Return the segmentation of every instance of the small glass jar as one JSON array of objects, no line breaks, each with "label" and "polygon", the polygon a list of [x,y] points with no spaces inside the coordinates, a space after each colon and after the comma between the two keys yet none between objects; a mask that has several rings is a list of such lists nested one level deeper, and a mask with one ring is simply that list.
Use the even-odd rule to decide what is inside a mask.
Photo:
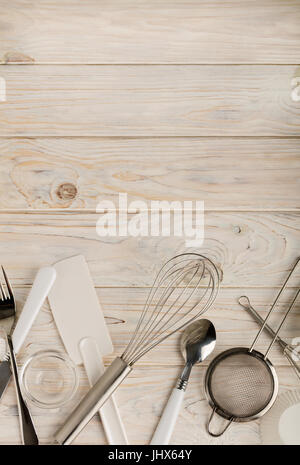
[{"label": "small glass jar", "polygon": [[22,390],[29,401],[41,408],[46,408],[53,409],[61,407],[72,399],[77,390],[79,382],[77,368],[67,355],[57,351],[51,350],[43,350],[31,355],[25,362],[20,372],[20,382]]}]

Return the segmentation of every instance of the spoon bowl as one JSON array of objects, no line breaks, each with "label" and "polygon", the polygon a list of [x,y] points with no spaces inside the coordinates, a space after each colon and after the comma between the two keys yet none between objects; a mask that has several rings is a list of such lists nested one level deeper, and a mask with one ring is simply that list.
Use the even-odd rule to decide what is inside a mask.
[{"label": "spoon bowl", "polygon": [[186,363],[179,381],[178,386],[179,389],[185,389],[193,366],[197,363],[203,362],[214,349],[216,342],[216,332],[213,323],[206,319],[200,319],[190,324],[185,330],[182,335],[180,343],[181,351]]},{"label": "spoon bowl", "polygon": [[216,343],[216,333],[214,325],[210,321],[206,319],[200,319],[190,324],[185,330],[182,334],[180,342],[180,347],[182,355],[185,360],[194,363],[192,364],[199,363],[205,360],[209,354],[213,351]]}]

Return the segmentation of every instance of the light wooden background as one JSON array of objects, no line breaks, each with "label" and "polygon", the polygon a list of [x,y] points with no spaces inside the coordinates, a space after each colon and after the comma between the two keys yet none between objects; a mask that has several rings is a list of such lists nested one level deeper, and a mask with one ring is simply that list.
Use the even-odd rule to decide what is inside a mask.
[{"label": "light wooden background", "polygon": [[[130,199],[205,200],[205,242],[201,251],[215,260],[223,275],[221,292],[215,305],[207,315],[216,325],[218,337],[217,353],[232,346],[249,344],[257,330],[256,324],[236,303],[241,294],[248,294],[263,316],[299,252],[299,194],[300,104],[291,100],[291,79],[300,72],[300,0],[209,0],[84,0],[0,0],[0,74],[7,82],[7,102],[0,102],[0,259],[13,283],[20,312],[38,267],[78,253],[86,256],[118,355],[122,352],[135,325],[155,272],[165,259],[184,250],[184,238],[129,238],[101,239],[95,234],[96,204],[102,198],[116,200],[119,192],[127,192]],[[116,395],[131,444],[148,444],[181,365],[177,335],[142,359]],[[203,377],[211,358],[195,368],[172,440],[172,444],[257,444],[261,442],[258,422],[234,424],[221,439],[213,439],[205,433],[205,424],[210,413],[203,391]],[[19,356],[19,365],[29,354],[40,348],[63,348],[46,302]],[[15,394],[11,383],[0,403],[0,444],[20,443]],[[70,406],[60,412],[31,408],[41,443],[49,443],[52,434],[65,417]],[[298,386],[297,379],[277,347],[271,355],[279,374],[281,391]],[[105,439],[99,419],[95,417],[77,439],[77,444],[104,444]],[[297,308],[282,333],[287,340],[300,335],[300,316]],[[75,403],[87,391],[87,381],[81,369],[81,384]],[[269,340],[264,334],[259,349],[265,348]],[[278,309],[273,322],[282,315],[283,306]]]}]

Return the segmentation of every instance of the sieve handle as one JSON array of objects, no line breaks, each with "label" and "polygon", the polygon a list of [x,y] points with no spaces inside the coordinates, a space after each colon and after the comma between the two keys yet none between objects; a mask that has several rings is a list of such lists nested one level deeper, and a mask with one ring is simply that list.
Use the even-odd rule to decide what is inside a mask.
[{"label": "sieve handle", "polygon": [[223,435],[229,427],[234,420],[236,418],[232,417],[231,417],[224,429],[222,431],[218,433],[214,433],[210,430],[210,426],[214,415],[216,412],[216,407],[214,407],[211,415],[207,424],[207,432],[213,437],[219,437]]}]

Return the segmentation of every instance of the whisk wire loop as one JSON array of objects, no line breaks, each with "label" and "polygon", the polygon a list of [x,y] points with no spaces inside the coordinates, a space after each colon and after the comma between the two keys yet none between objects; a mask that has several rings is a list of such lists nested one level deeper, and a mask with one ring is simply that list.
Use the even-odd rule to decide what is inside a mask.
[{"label": "whisk wire loop", "polygon": [[[219,273],[213,262],[206,257],[195,253],[186,253],[175,256],[167,262],[160,270],[150,290],[139,321],[130,341],[122,356],[123,360],[130,365],[134,364],[137,360],[171,334],[180,329],[206,311],[215,299],[219,285]],[[191,312],[199,306],[198,312],[194,316]]]},{"label": "whisk wire loop", "polygon": [[[136,339],[136,337],[139,332],[142,325],[144,321],[145,316],[149,309],[155,293],[156,291],[164,280],[167,273],[173,274],[174,271],[170,271],[178,264],[176,262],[171,266],[169,270],[163,271],[173,259],[178,257],[173,257],[175,258],[169,260],[165,264],[160,270],[156,277],[148,295],[141,315],[128,345],[123,354],[122,358],[125,360],[129,355],[133,349],[133,343]],[[186,257],[182,262],[188,260]]]},{"label": "whisk wire loop", "polygon": [[[162,330],[167,331],[174,323],[175,317],[181,318],[180,311],[187,303],[195,291],[196,291],[197,287],[191,287],[191,283],[199,268],[198,266],[193,275],[187,285],[181,289],[180,293],[175,300],[175,301],[170,304],[166,311],[156,313],[156,317],[151,322],[142,338],[139,342],[139,351],[143,351],[148,345],[151,341],[153,343],[160,335]],[[176,310],[176,312],[172,313],[173,308],[186,291],[186,289],[190,289],[190,294],[188,294],[184,301],[180,303],[180,304]],[[170,295],[171,295],[174,288],[171,288],[168,294],[167,299],[166,297],[161,304],[160,300],[159,302],[158,308],[163,308],[166,304]],[[175,284],[179,286],[186,276],[186,272],[181,278],[180,282]],[[155,323],[155,322],[160,314],[160,319]],[[199,284],[202,278],[199,278]],[[169,315],[167,319],[167,315]],[[147,339],[149,336],[149,340]]]},{"label": "whisk wire loop", "polygon": [[[173,280],[170,286],[162,287],[162,284],[167,273],[167,271],[165,272],[157,284],[156,283],[163,268],[162,268],[155,281],[149,293],[141,316],[139,320],[138,324],[131,340],[123,354],[122,358],[129,357],[132,353],[136,345],[141,343],[144,339],[143,334],[147,326],[147,324],[153,322],[152,318],[155,314],[157,308],[162,307],[172,292],[172,285],[177,281],[177,276]],[[154,306],[153,303],[154,297],[156,292],[160,288],[165,290],[160,294],[158,302]],[[182,269],[174,270],[168,274],[171,276],[176,272],[183,274],[182,273]],[[155,318],[154,316],[154,321],[158,317],[159,313],[158,311]],[[153,305],[153,310],[150,312],[151,305]],[[147,314],[148,318],[144,321]],[[176,266],[174,264],[171,269]]]},{"label": "whisk wire loop", "polygon": [[[144,326],[144,334],[142,333],[138,341],[140,349],[143,349],[145,345],[144,343],[147,337],[152,333],[152,340],[159,330],[159,325],[166,316],[172,309],[172,305],[175,305],[185,291],[186,287],[189,285],[196,273],[199,267],[198,266],[195,272],[190,281],[185,288],[182,288],[181,293],[177,297],[173,304],[172,302],[163,314],[159,310],[163,308],[167,303],[169,298],[173,292],[174,286],[175,284],[179,286],[186,276],[186,272],[182,271],[177,279],[177,276],[173,279],[170,286],[164,290],[159,298],[159,300],[152,313],[153,319],[150,316],[147,322]],[[171,314],[166,324],[174,317],[174,314]],[[183,304],[182,302],[181,308],[188,301],[189,295]]]}]

